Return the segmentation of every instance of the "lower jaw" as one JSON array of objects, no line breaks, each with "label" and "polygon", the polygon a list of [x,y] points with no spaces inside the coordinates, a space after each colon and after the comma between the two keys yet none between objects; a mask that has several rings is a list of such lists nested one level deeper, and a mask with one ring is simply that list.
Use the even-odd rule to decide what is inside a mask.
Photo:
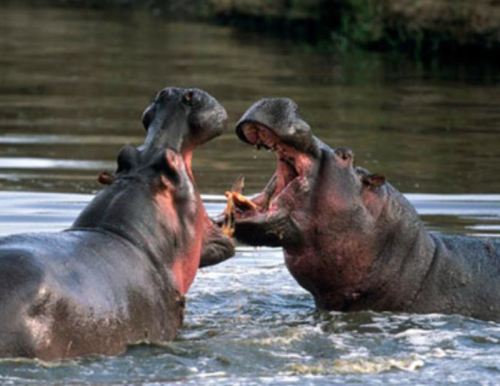
[{"label": "lower jaw", "polygon": [[184,161],[187,173],[190,179],[193,183],[195,182],[194,175],[192,171],[192,163],[193,153],[193,149],[188,149],[190,150],[183,150],[181,154]]}]

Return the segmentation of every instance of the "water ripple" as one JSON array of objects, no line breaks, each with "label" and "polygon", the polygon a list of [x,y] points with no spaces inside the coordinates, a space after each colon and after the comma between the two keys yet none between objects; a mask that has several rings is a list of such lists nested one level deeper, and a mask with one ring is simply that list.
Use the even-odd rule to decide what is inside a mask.
[{"label": "water ripple", "polygon": [[[97,384],[112,383],[233,385],[282,384],[341,385],[353,382],[374,385],[386,385],[441,384],[470,384],[476,382],[480,376],[484,385],[494,384],[500,375],[500,324],[481,321],[454,315],[359,312],[347,313],[316,311],[311,296],[298,285],[287,272],[280,249],[238,246],[236,256],[221,265],[201,269],[188,296],[185,325],[176,341],[160,346],[136,346],[118,358],[90,358],[47,365],[38,361],[6,360],[0,362],[0,384]],[[0,234],[26,231],[57,230],[65,228],[91,199],[92,195],[17,192],[0,192]],[[444,217],[463,218],[465,198],[427,195],[408,196],[420,211],[441,208]],[[498,221],[499,215],[495,211],[499,202],[497,197],[468,196],[470,209],[490,205],[490,214]],[[206,195],[203,199],[211,215],[220,213],[225,204],[222,196]],[[481,223],[475,223],[482,230]]]}]

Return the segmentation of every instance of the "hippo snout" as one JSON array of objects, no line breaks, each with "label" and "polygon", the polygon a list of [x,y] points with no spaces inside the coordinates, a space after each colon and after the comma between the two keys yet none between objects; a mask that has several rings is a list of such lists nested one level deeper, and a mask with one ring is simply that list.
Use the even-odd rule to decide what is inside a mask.
[{"label": "hippo snout", "polygon": [[153,102],[145,110],[142,117],[143,124],[148,134],[145,143],[145,147],[162,148],[167,146],[180,152],[189,151],[202,144],[220,135],[226,129],[228,116],[224,107],[212,96],[203,90],[195,88],[183,88],[169,87],[159,91]]}]

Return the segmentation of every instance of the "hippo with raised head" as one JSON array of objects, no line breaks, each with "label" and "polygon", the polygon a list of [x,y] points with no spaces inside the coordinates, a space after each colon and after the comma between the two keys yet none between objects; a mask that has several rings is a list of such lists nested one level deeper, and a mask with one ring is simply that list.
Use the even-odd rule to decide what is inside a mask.
[{"label": "hippo with raised head", "polygon": [[58,233],[17,234],[0,239],[0,357],[36,357],[46,361],[95,354],[112,355],[122,353],[128,345],[140,342],[157,343],[173,339],[183,319],[185,294],[192,282],[199,266],[212,264],[234,255],[233,243],[210,223],[193,180],[191,165],[192,152],[195,147],[222,133],[227,119],[226,111],[215,99],[202,90],[169,88],[161,91],[142,117],[147,133],[144,145],[138,148],[129,146],[122,149],[118,157],[118,166],[115,175],[100,178],[109,185],[92,200],[69,229]]},{"label": "hippo with raised head", "polygon": [[332,149],[313,135],[309,126],[299,115],[296,104],[289,99],[263,99],[255,104],[242,116],[235,130],[240,139],[252,145],[271,149],[277,156],[277,170],[263,191],[252,199],[252,205],[236,198],[234,204],[235,237],[242,242],[252,245],[283,246],[286,266],[298,283],[312,294],[318,309],[349,311],[357,310],[396,311],[422,313],[453,313],[491,320],[500,320],[500,240],[448,235],[427,232],[411,203],[381,176],[353,166],[353,152],[344,148]]}]

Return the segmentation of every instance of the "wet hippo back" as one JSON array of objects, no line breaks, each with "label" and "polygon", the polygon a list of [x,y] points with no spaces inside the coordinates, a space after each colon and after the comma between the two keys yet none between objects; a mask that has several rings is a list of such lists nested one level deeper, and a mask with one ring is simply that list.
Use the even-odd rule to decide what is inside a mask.
[{"label": "wet hippo back", "polygon": [[436,234],[431,235],[436,242],[436,252],[428,273],[423,280],[421,291],[415,300],[414,308],[415,312],[432,312],[436,310],[445,313],[457,313],[490,320],[500,320],[500,240],[492,239]]},{"label": "wet hippo back", "polygon": [[90,354],[115,354],[121,352],[127,344],[142,341],[165,341],[173,338],[182,321],[183,309],[182,297],[173,287],[171,283],[163,279],[144,253],[126,240],[104,231],[70,231],[56,234],[30,234],[13,236],[3,239],[0,244],[0,302],[3,311],[0,316],[0,356],[24,356],[48,359],[80,356]]}]

